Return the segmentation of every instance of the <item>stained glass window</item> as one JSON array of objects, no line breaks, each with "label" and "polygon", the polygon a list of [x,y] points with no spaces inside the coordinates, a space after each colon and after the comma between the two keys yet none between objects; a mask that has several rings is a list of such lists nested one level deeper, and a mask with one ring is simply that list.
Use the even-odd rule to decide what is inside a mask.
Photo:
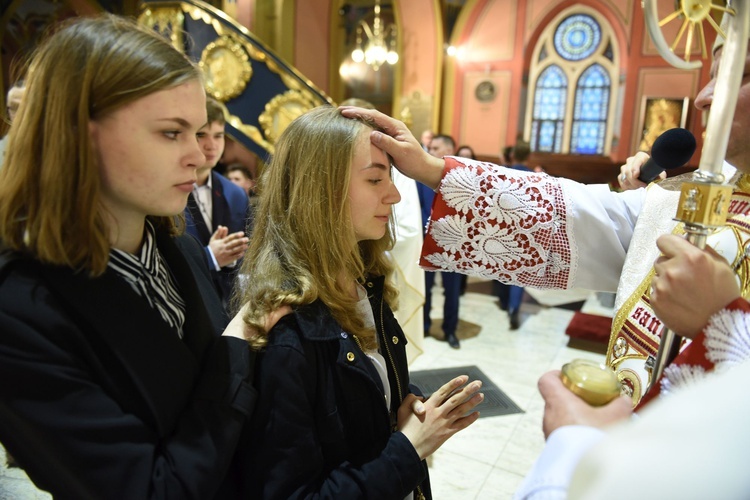
[{"label": "stained glass window", "polygon": [[586,154],[603,154],[611,83],[609,75],[601,65],[593,64],[583,72],[577,82],[573,113],[573,121],[571,135],[571,153]]},{"label": "stained glass window", "polygon": [[593,17],[583,14],[575,14],[564,19],[557,28],[554,35],[554,46],[559,55],[565,59],[572,61],[578,61],[590,57],[597,49],[601,42],[602,35],[600,27]]},{"label": "stained glass window", "polygon": [[609,24],[591,8],[582,7],[568,9],[543,29],[531,62],[530,73],[530,94],[527,120],[529,139],[533,151],[550,153],[602,155],[609,154],[609,143],[618,131],[611,129],[613,120],[609,115],[612,101],[617,101],[618,47]]},{"label": "stained glass window", "polygon": [[534,100],[533,116],[531,136],[531,144],[532,150],[546,152],[561,152],[562,144],[562,133],[564,124],[568,81],[566,76],[559,66],[551,65],[544,70],[538,78]]}]

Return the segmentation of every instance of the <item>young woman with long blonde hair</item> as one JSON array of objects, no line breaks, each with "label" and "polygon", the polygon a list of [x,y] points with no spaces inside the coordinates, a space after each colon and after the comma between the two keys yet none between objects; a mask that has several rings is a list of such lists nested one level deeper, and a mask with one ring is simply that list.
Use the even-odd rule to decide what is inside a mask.
[{"label": "young woman with long blonde hair", "polygon": [[[391,310],[398,294],[389,282],[392,266],[385,252],[394,244],[391,229],[392,206],[401,198],[391,179],[391,164],[386,154],[369,144],[370,125],[342,117],[335,108],[323,107],[311,111],[294,120],[279,138],[273,158],[261,177],[259,206],[252,241],[241,272],[247,276],[247,285],[238,302],[250,304],[245,320],[260,334],[251,341],[258,352],[255,376],[259,397],[246,442],[237,450],[243,457],[236,462],[245,477],[243,493],[247,498],[325,497],[330,498],[404,498],[430,496],[424,459],[455,433],[473,423],[479,414],[465,415],[482,400],[479,381],[468,384],[465,375],[447,383],[424,403],[425,413],[417,417],[411,410],[417,399],[410,388],[404,336]],[[267,331],[265,317],[286,306],[292,311]]]}]

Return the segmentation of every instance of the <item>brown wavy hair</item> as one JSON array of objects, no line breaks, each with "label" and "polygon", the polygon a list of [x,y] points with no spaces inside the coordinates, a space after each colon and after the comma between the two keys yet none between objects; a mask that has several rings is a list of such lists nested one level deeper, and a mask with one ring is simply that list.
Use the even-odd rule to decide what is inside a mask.
[{"label": "brown wavy hair", "polygon": [[259,201],[252,238],[240,273],[247,276],[247,286],[235,297],[235,305],[248,303],[252,305],[244,320],[260,333],[250,343],[257,349],[268,343],[264,323],[265,316],[283,305],[297,306],[311,303],[319,299],[328,307],[336,321],[348,332],[356,335],[364,348],[373,349],[377,347],[375,332],[367,329],[355,309],[356,301],[349,296],[338,281],[343,274],[348,279],[361,280],[368,276],[386,275],[385,300],[394,307],[397,293],[390,281],[392,266],[386,253],[394,244],[392,219],[385,234],[380,240],[356,241],[348,200],[351,164],[355,147],[362,141],[368,141],[372,125],[342,116],[336,108],[320,107],[306,113],[293,121],[281,135],[275,146],[275,153],[259,182]]},{"label": "brown wavy hair", "polygon": [[[78,18],[68,22],[41,44],[33,56],[27,74],[25,95],[11,128],[4,166],[0,171],[0,238],[4,247],[25,253],[40,261],[87,271],[92,275],[99,275],[106,269],[110,248],[108,232],[100,202],[100,174],[89,133],[89,124],[144,96],[202,78],[201,71],[162,36],[129,20],[111,14],[94,18]],[[182,228],[181,217],[153,217],[152,222],[177,234]]]}]

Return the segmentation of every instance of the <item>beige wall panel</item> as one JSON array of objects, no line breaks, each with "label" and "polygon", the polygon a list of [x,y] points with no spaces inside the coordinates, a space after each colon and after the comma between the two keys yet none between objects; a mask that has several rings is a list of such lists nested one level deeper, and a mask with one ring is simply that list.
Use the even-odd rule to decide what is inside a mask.
[{"label": "beige wall panel", "polygon": [[[502,142],[507,135],[508,127],[515,127],[515,124],[509,124],[507,120],[511,96],[510,92],[512,76],[511,71],[498,71],[490,73],[480,72],[469,72],[465,74],[463,84],[461,127],[460,137],[456,138],[460,143],[470,144],[478,155],[498,155],[504,143]],[[496,87],[496,97],[490,102],[482,103],[477,100],[475,93],[477,85],[485,81],[491,81]]]}]

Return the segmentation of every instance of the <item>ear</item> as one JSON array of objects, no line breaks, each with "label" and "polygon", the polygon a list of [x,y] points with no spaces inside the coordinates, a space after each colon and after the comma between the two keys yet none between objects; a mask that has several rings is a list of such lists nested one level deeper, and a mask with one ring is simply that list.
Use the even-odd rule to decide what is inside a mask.
[{"label": "ear", "polygon": [[93,120],[89,120],[88,125],[89,133],[92,140],[92,141],[97,139],[98,133],[98,124]]},{"label": "ear", "polygon": [[88,125],[87,123],[89,134],[89,147],[91,155],[95,162],[94,165],[100,165],[101,159],[100,155],[101,147],[100,143],[101,137],[101,124],[93,120],[89,120]]}]

